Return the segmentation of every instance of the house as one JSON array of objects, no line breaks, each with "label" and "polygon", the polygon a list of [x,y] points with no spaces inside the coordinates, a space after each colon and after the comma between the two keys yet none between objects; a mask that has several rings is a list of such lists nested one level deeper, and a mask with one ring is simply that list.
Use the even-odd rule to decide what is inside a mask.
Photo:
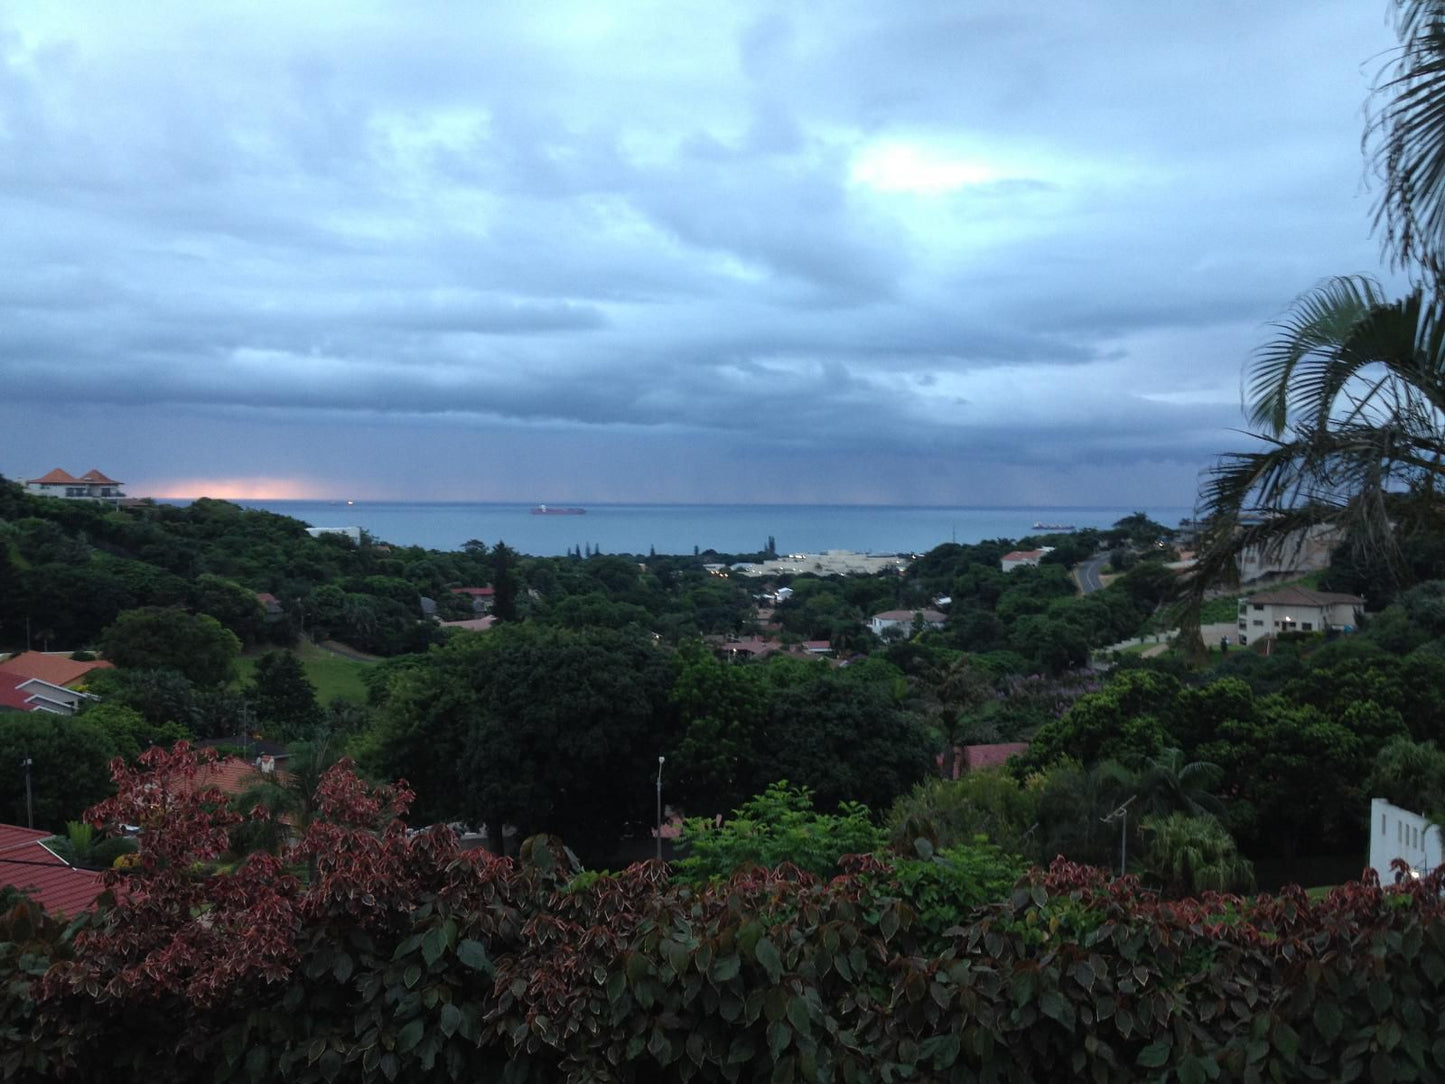
[{"label": "house", "polygon": [[1038,549],[1019,551],[1013,551],[1003,556],[1000,561],[1001,571],[1010,572],[1019,567],[1037,567],[1045,555],[1052,551],[1054,547],[1043,547]]},{"label": "house", "polygon": [[272,594],[268,592],[258,592],[255,596],[262,606],[265,620],[269,623],[279,621],[285,616],[283,607],[279,600]]},{"label": "house", "polygon": [[452,588],[453,593],[469,597],[471,601],[474,613],[481,615],[491,612],[495,596],[495,587],[485,586],[487,587],[462,587]]},{"label": "house", "polygon": [[75,715],[85,702],[98,699],[94,695],[56,685],[38,678],[23,679],[12,685],[10,678],[0,674],[0,707],[23,711],[37,711],[63,715]]},{"label": "house", "polygon": [[76,660],[68,652],[54,652],[24,651],[0,660],[0,674],[14,676],[20,679],[37,678],[55,685],[73,687],[79,685],[87,675],[96,670],[113,668],[113,663],[100,659]]},{"label": "house", "polygon": [[12,888],[25,891],[48,912],[73,916],[89,909],[104,887],[100,872],[76,869],[42,843],[54,833],[0,823],[0,888]]},{"label": "house", "polygon": [[116,500],[126,497],[121,489],[122,483],[114,480],[94,468],[77,478],[59,467],[38,478],[26,481],[26,490],[34,495],[54,497],[63,499]]},{"label": "house", "polygon": [[922,610],[892,610],[873,615],[869,620],[869,626],[873,633],[880,636],[889,629],[902,628],[905,633],[911,633],[916,619],[920,618],[926,628],[943,629],[947,619],[946,615],[939,611],[931,609]]},{"label": "house", "polygon": [[1396,806],[1382,798],[1372,798],[1371,806],[1369,865],[1378,875],[1381,884],[1388,885],[1396,882],[1392,862],[1397,859],[1403,860],[1411,870],[1421,875],[1434,871],[1442,862],[1442,845],[1441,828],[1422,815]]},{"label": "house", "polygon": [[25,711],[41,711],[67,715],[74,715],[83,703],[94,698],[79,688],[89,674],[98,669],[112,668],[113,664],[103,660],[77,661],[67,653],[51,653],[28,651],[11,656],[0,663],[0,708]]},{"label": "house", "polygon": [[1240,599],[1237,630],[1250,641],[1287,632],[1321,632],[1329,630],[1352,630],[1358,623],[1365,599],[1353,595],[1321,592],[1291,585],[1276,590],[1257,593]]},{"label": "house", "polygon": [[1319,524],[1292,532],[1276,543],[1268,546],[1254,545],[1245,547],[1240,553],[1237,562],[1241,581],[1248,582],[1262,577],[1286,574],[1292,575],[1329,568],[1332,552],[1343,540],[1343,530],[1336,525]]}]

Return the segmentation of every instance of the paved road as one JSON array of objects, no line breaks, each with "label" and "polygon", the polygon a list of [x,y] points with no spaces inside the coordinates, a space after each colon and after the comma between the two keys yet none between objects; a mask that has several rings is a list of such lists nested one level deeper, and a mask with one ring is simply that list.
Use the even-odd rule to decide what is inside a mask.
[{"label": "paved road", "polygon": [[1092,593],[1103,588],[1101,573],[1109,560],[1109,553],[1103,553],[1088,558],[1075,566],[1075,576],[1081,590],[1085,594]]}]

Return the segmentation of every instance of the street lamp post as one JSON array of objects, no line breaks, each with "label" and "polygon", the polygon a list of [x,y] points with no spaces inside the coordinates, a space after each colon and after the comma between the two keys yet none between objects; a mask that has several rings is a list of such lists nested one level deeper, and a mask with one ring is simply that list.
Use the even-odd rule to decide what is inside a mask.
[{"label": "street lamp post", "polygon": [[658,759],[658,771],[656,785],[656,859],[660,862],[662,858],[662,775],[665,757],[660,755]]}]

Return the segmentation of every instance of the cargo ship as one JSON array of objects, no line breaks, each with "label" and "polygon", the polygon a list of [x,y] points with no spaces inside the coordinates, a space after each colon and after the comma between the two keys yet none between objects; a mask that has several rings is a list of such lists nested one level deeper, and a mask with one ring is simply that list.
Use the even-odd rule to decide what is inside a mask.
[{"label": "cargo ship", "polygon": [[540,504],[531,509],[531,514],[536,515],[585,515],[587,510],[577,507],[557,507]]}]

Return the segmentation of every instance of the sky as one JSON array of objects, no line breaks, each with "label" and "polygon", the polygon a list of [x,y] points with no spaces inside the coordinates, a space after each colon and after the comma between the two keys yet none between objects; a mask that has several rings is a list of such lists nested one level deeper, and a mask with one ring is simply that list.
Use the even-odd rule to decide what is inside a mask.
[{"label": "sky", "polygon": [[1217,454],[1243,446],[1242,368],[1295,297],[1331,274],[1383,272],[1361,139],[1367,99],[1396,39],[1383,1],[1123,0],[772,3],[232,2],[29,3],[0,5],[0,471],[12,479],[100,468],[134,495],[483,501],[848,503],[908,505],[1188,505]]}]

